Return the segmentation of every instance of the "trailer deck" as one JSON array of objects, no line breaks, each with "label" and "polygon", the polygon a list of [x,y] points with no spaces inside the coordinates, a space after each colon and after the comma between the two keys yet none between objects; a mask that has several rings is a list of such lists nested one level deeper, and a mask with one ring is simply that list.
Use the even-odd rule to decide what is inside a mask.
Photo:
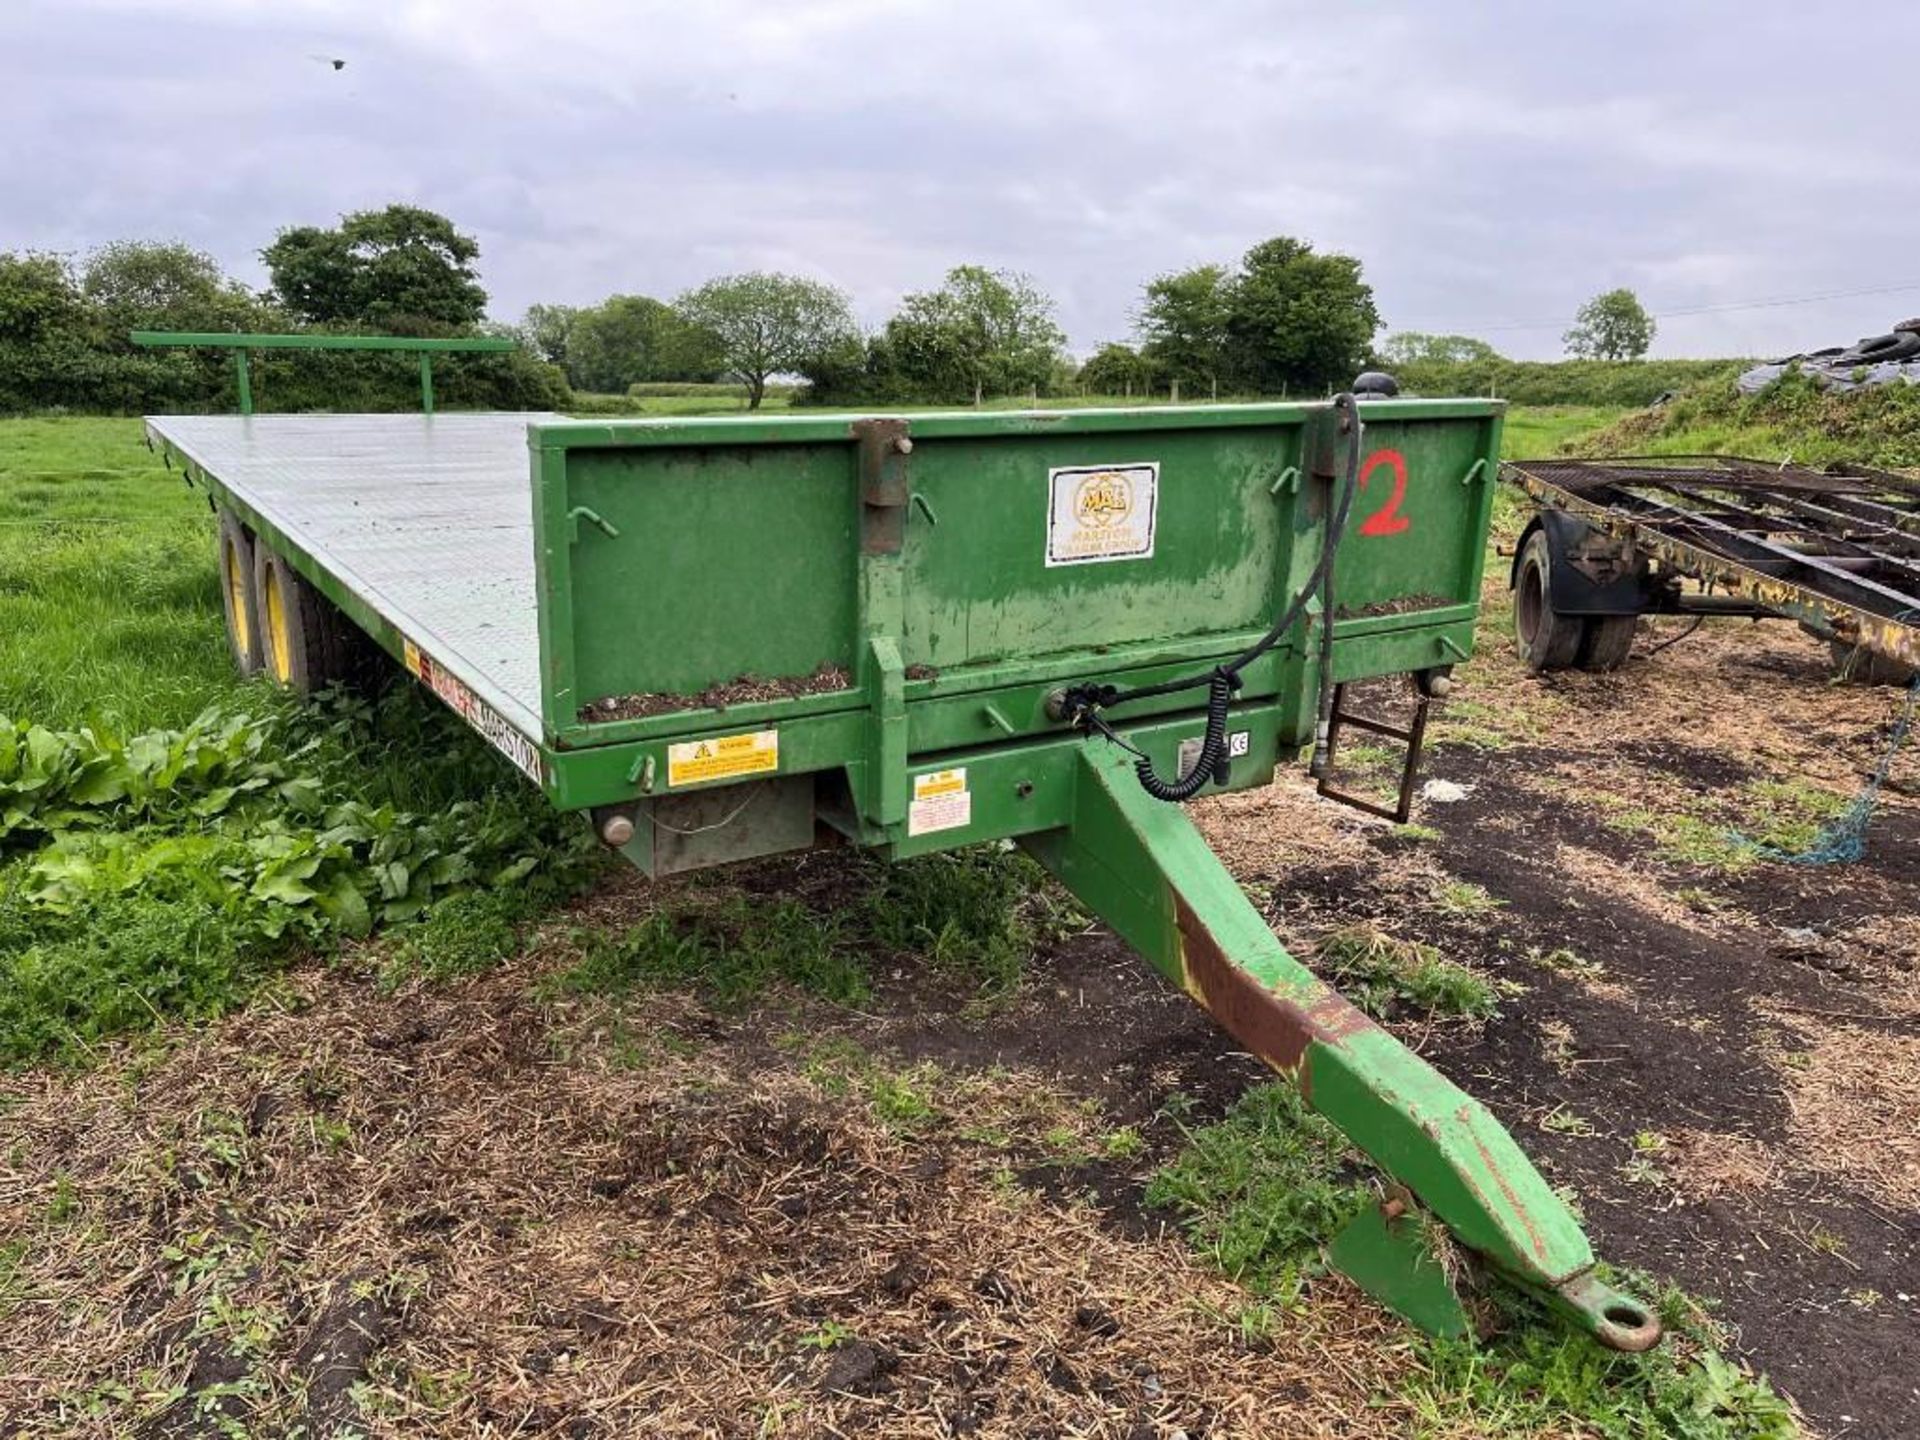
[{"label": "trailer deck", "polygon": [[521,734],[541,735],[540,673],[528,425],[560,417],[541,413],[169,416],[148,419],[149,434],[191,465],[218,478],[232,504],[255,529],[325,556],[337,581],[402,633],[418,641]]}]

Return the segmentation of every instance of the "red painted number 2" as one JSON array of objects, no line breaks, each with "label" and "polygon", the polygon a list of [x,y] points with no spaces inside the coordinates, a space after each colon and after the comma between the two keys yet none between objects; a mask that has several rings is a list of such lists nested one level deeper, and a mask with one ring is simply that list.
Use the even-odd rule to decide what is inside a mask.
[{"label": "red painted number 2", "polygon": [[1410,517],[1400,513],[1408,482],[1407,462],[1397,450],[1384,449],[1374,453],[1363,463],[1358,476],[1358,485],[1364,490],[1372,472],[1383,464],[1391,468],[1393,481],[1392,491],[1385,505],[1367,517],[1360,526],[1359,533],[1364,536],[1386,536],[1400,533],[1410,528]]}]

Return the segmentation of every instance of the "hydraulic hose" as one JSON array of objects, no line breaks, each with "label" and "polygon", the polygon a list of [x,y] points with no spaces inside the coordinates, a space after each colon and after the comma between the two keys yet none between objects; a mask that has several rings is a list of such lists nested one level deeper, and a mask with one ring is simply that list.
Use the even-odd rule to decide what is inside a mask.
[{"label": "hydraulic hose", "polygon": [[[1334,564],[1358,486],[1363,427],[1353,395],[1343,392],[1331,401],[1346,439],[1345,461],[1318,558],[1311,574],[1268,632],[1232,660],[1204,673],[1135,688],[1089,683],[1072,686],[1061,696],[1061,716],[1077,726],[1097,732],[1137,755],[1135,771],[1143,788],[1156,799],[1177,803],[1189,800],[1210,782],[1225,782],[1228,771],[1227,736],[1228,709],[1241,684],[1241,672],[1252,662],[1275,648],[1297,623],[1316,591],[1322,599],[1320,684],[1316,736],[1316,764],[1320,763],[1331,697],[1330,687]],[[1159,775],[1149,758],[1123,740],[1099,713],[1108,706],[1187,691],[1205,685],[1208,689],[1206,724],[1199,753],[1185,772],[1170,782]]]}]

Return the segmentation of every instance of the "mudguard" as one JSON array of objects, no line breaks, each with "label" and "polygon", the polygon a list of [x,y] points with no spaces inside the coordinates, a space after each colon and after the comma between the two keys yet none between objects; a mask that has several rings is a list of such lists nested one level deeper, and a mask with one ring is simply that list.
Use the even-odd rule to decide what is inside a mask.
[{"label": "mudguard", "polygon": [[1511,589],[1518,581],[1519,557],[1535,530],[1545,532],[1549,549],[1548,599],[1553,610],[1564,615],[1639,615],[1653,610],[1655,589],[1646,557],[1638,553],[1630,539],[1611,535],[1564,511],[1542,508],[1520,537],[1508,580]]}]

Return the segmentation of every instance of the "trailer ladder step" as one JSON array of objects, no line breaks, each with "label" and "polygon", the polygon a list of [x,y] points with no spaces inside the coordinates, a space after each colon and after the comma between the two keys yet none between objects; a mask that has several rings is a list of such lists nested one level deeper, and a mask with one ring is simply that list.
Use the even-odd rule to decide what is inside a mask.
[{"label": "trailer ladder step", "polygon": [[[1403,825],[1409,820],[1417,777],[1424,748],[1425,734],[1431,700],[1423,693],[1418,695],[1412,722],[1406,728],[1345,710],[1346,683],[1335,684],[1329,722],[1325,765],[1318,778],[1318,795]],[[1391,808],[1336,788],[1334,781],[1340,734],[1346,726],[1402,742],[1407,747],[1395,805]]]}]

